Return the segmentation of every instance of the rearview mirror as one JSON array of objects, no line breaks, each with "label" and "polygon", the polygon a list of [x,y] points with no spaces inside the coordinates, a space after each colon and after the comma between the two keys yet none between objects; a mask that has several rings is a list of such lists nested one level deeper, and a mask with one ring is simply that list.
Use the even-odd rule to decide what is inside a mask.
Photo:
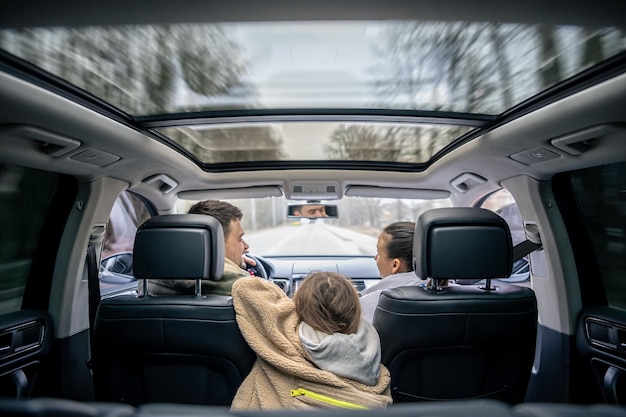
[{"label": "rearview mirror", "polygon": [[292,218],[307,218],[311,219],[320,218],[338,218],[338,206],[334,204],[318,203],[303,203],[299,204],[290,204],[288,207],[287,217]]}]

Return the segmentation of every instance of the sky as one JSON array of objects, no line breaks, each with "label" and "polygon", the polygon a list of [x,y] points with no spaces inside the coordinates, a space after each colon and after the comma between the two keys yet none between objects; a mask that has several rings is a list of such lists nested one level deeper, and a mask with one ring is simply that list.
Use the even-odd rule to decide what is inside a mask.
[{"label": "sky", "polygon": [[373,97],[364,82],[375,58],[370,45],[373,33],[369,23],[363,22],[302,22],[297,24],[291,23],[276,23],[268,30],[267,24],[248,24],[244,26],[236,26],[235,31],[237,37],[246,48],[245,53],[249,61],[248,75],[258,87],[259,98],[270,107],[283,104],[294,106],[305,92],[308,105],[317,99],[327,107],[329,102],[362,101],[371,101]]}]

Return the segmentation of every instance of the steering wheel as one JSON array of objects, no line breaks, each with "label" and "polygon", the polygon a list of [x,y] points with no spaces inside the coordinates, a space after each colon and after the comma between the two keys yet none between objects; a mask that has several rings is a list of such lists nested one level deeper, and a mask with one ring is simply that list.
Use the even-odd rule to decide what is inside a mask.
[{"label": "steering wheel", "polygon": [[246,252],[246,256],[256,262],[256,266],[252,266],[247,264],[246,268],[252,275],[260,277],[266,280],[270,278],[268,273],[264,265],[259,258]]}]

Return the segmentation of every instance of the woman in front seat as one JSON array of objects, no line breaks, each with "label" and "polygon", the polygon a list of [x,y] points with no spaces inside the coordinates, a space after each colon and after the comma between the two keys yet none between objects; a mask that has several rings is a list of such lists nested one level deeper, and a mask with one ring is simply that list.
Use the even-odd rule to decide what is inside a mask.
[{"label": "woman in front seat", "polygon": [[390,224],[383,229],[378,238],[377,245],[377,252],[375,258],[381,280],[372,286],[362,291],[360,300],[362,309],[361,317],[372,323],[379,297],[383,290],[403,286],[422,285],[427,283],[415,274],[412,263],[415,222],[400,221]]},{"label": "woman in front seat", "polygon": [[232,294],[238,324],[245,339],[257,355],[257,360],[251,372],[239,388],[232,403],[232,409],[263,409],[333,407],[360,409],[385,407],[392,403],[389,386],[390,374],[380,362],[380,342],[377,332],[370,323],[360,319],[360,306],[358,294],[349,279],[339,273],[317,272],[306,277],[292,300],[273,283],[257,278],[242,278],[235,282]]}]

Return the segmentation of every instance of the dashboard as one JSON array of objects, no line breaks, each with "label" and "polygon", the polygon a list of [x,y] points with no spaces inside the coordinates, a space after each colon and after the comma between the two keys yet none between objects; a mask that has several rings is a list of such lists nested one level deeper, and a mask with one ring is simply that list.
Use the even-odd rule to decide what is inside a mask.
[{"label": "dashboard", "polygon": [[374,258],[370,256],[349,256],[343,257],[331,256],[312,256],[308,257],[257,257],[263,264],[269,276],[270,280],[283,289],[288,296],[293,296],[304,278],[311,272],[320,271],[336,272],[347,276],[354,284],[359,293],[380,280],[378,269]]},{"label": "dashboard", "polygon": [[[296,292],[301,282],[309,273],[317,271],[326,271],[340,273],[348,277],[353,283],[359,293],[380,280],[378,269],[374,258],[370,256],[294,256],[269,257],[252,256],[256,261],[261,263],[269,280],[275,283],[291,298]],[[133,277],[132,268],[132,252],[123,252],[102,260],[100,270],[100,287],[102,299],[128,294],[136,294],[137,280]],[[263,276],[257,267],[253,275]]]}]

